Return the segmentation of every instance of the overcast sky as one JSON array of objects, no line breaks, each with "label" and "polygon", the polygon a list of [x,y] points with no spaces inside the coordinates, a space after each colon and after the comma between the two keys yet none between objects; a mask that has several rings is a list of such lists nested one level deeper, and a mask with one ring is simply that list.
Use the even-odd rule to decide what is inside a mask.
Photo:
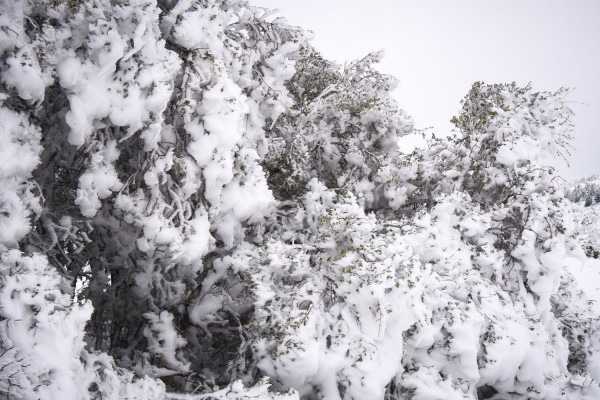
[{"label": "overcast sky", "polygon": [[568,169],[564,162],[557,165],[564,178],[571,179],[600,173],[600,134],[596,121],[600,113],[600,0],[559,1],[555,0],[508,0],[496,1],[474,0],[424,0],[420,1],[386,0],[250,0],[253,4],[279,10],[289,23],[314,31],[313,45],[326,57],[342,63],[362,57],[372,50],[386,49],[386,58],[379,69],[400,79],[400,85],[395,94],[401,107],[413,117],[418,128],[431,127],[441,134],[451,130],[449,119],[459,110],[459,102],[474,81],[481,80],[488,83],[513,82],[524,85],[531,81],[536,90],[556,90],[562,86],[576,88],[570,96],[576,116],[574,150]]}]

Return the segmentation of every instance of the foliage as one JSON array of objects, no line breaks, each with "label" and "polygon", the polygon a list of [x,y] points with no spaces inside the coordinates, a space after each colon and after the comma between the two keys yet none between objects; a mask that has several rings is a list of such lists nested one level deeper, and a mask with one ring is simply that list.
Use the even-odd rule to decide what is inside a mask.
[{"label": "foliage", "polygon": [[341,68],[315,51],[302,31],[241,0],[136,0],[0,1],[0,270],[0,392],[12,398],[280,399],[591,398],[599,396],[598,318],[579,294],[576,281],[564,269],[565,259],[585,257],[577,238],[577,210],[566,200],[547,157],[568,155],[572,113],[563,100],[567,91],[535,93],[530,86],[473,84],[455,121],[456,135],[432,140],[427,147],[404,156],[398,146],[399,137],[413,131],[412,123],[391,97],[396,80],[374,69],[382,54],[376,52]]},{"label": "foliage", "polygon": [[600,185],[598,181],[598,176],[592,175],[590,177],[576,181],[572,184],[567,186],[565,196],[574,203],[583,203],[586,208],[596,204],[600,203]]}]

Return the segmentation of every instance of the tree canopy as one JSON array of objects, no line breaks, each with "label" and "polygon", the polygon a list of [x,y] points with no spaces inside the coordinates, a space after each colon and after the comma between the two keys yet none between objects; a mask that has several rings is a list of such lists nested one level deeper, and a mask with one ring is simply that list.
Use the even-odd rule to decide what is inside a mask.
[{"label": "tree canopy", "polygon": [[453,120],[454,133],[431,138],[426,147],[407,154],[398,146],[399,138],[415,132],[411,118],[399,109],[391,93],[397,81],[374,68],[383,55],[375,52],[342,67],[318,54],[305,32],[242,0],[0,0],[0,391],[9,398],[120,399],[578,399],[600,397],[599,319],[565,267],[566,259],[586,260],[577,214],[548,160],[568,156],[572,113],[564,99],[568,91],[536,92],[530,85],[474,83]]}]

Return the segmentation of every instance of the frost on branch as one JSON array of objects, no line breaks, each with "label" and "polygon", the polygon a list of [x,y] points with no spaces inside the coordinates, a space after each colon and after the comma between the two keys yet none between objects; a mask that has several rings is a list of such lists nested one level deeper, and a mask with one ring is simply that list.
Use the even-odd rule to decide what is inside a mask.
[{"label": "frost on branch", "polygon": [[386,190],[389,179],[389,165],[398,155],[397,138],[412,131],[412,121],[398,108],[390,93],[396,86],[396,79],[380,73],[372,66],[381,59],[382,53],[371,53],[364,58],[353,62],[341,69],[335,64],[324,59],[312,49],[303,49],[297,64],[297,73],[286,84],[294,100],[294,105],[268,128],[267,133],[270,140],[271,151],[266,155],[266,164],[272,189],[279,198],[290,199],[304,193],[308,181],[316,177],[328,187],[353,191],[367,208],[377,208],[394,201]]},{"label": "frost on branch", "polygon": [[109,356],[86,349],[85,326],[92,312],[92,305],[88,302],[82,305],[73,302],[68,284],[47,261],[43,255],[25,256],[17,250],[9,250],[2,254],[0,262],[0,348],[0,392],[11,398],[66,398],[73,399],[106,398],[115,399],[132,398],[159,398],[164,395],[165,389],[163,383],[145,378],[137,378],[131,372],[117,367]]},{"label": "frost on branch", "polygon": [[[374,68],[382,55],[377,52],[341,67],[323,58],[311,45],[304,32],[241,0],[21,0],[0,2],[0,299],[0,393],[21,398],[276,399],[594,398],[598,396],[598,320],[564,267],[567,260],[584,260],[573,219],[581,216],[564,197],[547,157],[567,155],[571,112],[564,102],[565,91],[535,93],[530,86],[475,84],[463,101],[454,136],[432,140],[427,148],[402,156],[397,140],[414,129],[390,95],[396,81]],[[578,236],[590,244],[592,230]]]}]

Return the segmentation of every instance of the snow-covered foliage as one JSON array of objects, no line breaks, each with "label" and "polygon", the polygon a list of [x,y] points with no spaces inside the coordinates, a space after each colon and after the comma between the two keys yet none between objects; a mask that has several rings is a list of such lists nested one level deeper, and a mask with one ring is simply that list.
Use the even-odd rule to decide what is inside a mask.
[{"label": "snow-covered foliage", "polygon": [[572,202],[576,204],[572,207],[575,213],[575,220],[578,228],[577,233],[578,238],[588,257],[596,259],[600,258],[600,182],[598,176],[592,175],[591,177],[564,184],[565,196]]},{"label": "snow-covered foliage", "polygon": [[116,367],[109,355],[86,349],[85,326],[92,313],[92,305],[88,302],[81,305],[73,301],[68,283],[47,260],[45,256],[38,254],[27,256],[15,249],[2,252],[0,269],[0,342],[2,353],[0,360],[1,376],[0,391],[10,398],[24,398],[28,399],[49,398],[87,399],[94,398],[120,399],[161,398],[166,392],[162,382],[143,377],[138,378],[130,371]]},{"label": "snow-covered foliage", "polygon": [[241,0],[0,0],[0,287],[0,393],[16,398],[113,399],[355,399],[596,398],[600,395],[599,320],[565,268],[567,261],[584,260],[577,210],[566,200],[547,159],[566,155],[572,128],[564,91],[534,93],[530,86],[474,84],[455,120],[457,135],[431,141],[428,147],[404,156],[398,147],[400,136],[413,132],[412,123],[389,95],[396,81],[374,69],[382,54],[375,52],[342,68],[320,56],[302,31]]},{"label": "snow-covered foliage", "polygon": [[387,190],[390,172],[390,164],[398,155],[398,138],[412,130],[412,122],[395,104],[389,93],[396,85],[395,79],[377,72],[372,66],[382,57],[382,53],[373,53],[344,67],[342,71],[334,64],[323,59],[318,53],[304,49],[296,66],[299,71],[286,83],[294,102],[293,106],[268,128],[267,133],[270,140],[270,151],[267,155],[266,162],[270,182],[278,198],[285,199],[296,198],[306,190],[306,184],[314,177],[331,188],[353,191],[357,196],[366,208],[380,208],[395,201],[394,193]]},{"label": "snow-covered foliage", "polygon": [[600,258],[600,205],[593,205],[585,208],[582,203],[573,206],[575,214],[574,220],[575,219],[577,226],[577,236],[588,257],[596,259]]},{"label": "snow-covered foliage", "polygon": [[578,180],[573,183],[566,186],[565,194],[568,199],[575,203],[581,203],[586,207],[588,207],[600,203],[600,178],[596,175],[589,176],[590,177]]}]

